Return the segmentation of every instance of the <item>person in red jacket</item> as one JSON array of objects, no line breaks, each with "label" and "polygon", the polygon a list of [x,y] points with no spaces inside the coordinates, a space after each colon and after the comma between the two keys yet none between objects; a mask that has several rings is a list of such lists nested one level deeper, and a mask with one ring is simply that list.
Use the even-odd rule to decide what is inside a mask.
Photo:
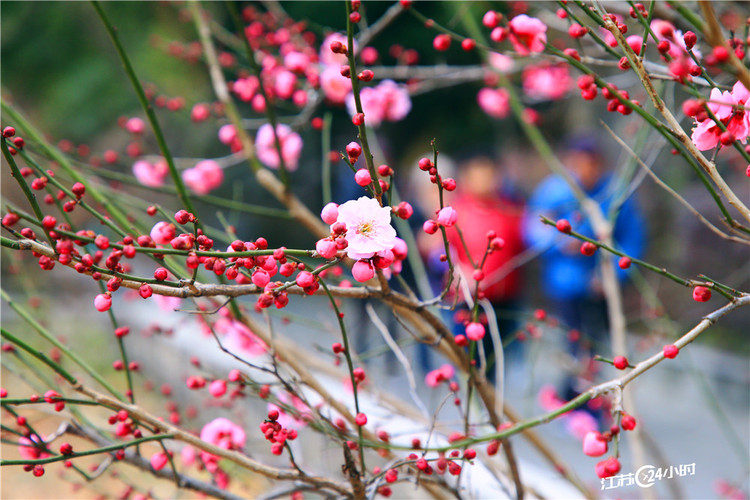
[{"label": "person in red jacket", "polygon": [[[488,255],[482,268],[483,276],[479,283],[479,297],[490,301],[497,317],[499,330],[505,344],[517,328],[517,317],[520,309],[522,286],[522,278],[517,256],[525,250],[522,229],[524,205],[501,191],[501,172],[492,157],[478,154],[460,163],[456,190],[449,201],[458,214],[458,225],[461,236],[455,227],[447,228],[448,240],[456,259],[456,264],[472,292],[476,284],[473,278],[475,270],[481,263],[488,245],[488,233],[492,231],[505,242],[503,248]],[[492,341],[489,334],[484,339],[488,359],[494,359]],[[511,352],[512,357],[518,354]]]}]

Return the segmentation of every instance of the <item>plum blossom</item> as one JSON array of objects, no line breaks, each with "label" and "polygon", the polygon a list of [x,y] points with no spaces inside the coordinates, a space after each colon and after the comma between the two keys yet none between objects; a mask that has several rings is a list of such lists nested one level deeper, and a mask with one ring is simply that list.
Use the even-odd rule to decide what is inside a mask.
[{"label": "plum blossom", "polygon": [[483,111],[492,117],[501,119],[507,117],[510,113],[510,104],[508,91],[505,89],[494,89],[486,87],[479,90],[477,96],[477,100],[480,107]]},{"label": "plum blossom", "polygon": [[259,90],[260,86],[258,76],[252,75],[245,78],[240,78],[233,83],[232,90],[242,101],[250,102]]},{"label": "plum blossom", "polygon": [[172,223],[161,221],[154,225],[150,233],[151,239],[157,244],[165,245],[170,243],[170,242],[176,235],[176,227]]},{"label": "plum blossom", "polygon": [[[229,450],[236,450],[241,449],[245,446],[246,438],[245,431],[239,426],[225,418],[219,417],[208,423],[202,429],[200,435],[200,439],[222,448]],[[215,472],[218,468],[219,457],[215,455],[202,451],[201,457],[207,468],[210,472]]]},{"label": "plum blossom", "polygon": [[576,410],[565,416],[566,424],[566,428],[568,432],[579,439],[583,440],[586,434],[591,431],[595,431],[598,427],[598,423],[595,417],[583,410]]},{"label": "plum blossom", "polygon": [[164,181],[169,172],[168,167],[165,161],[161,160],[153,164],[144,160],[138,160],[133,165],[133,174],[139,182],[145,186],[152,187],[159,187],[164,185]]},{"label": "plum blossom", "polygon": [[426,374],[425,378],[425,382],[428,387],[438,387],[441,382],[448,381],[454,377],[455,371],[453,366],[449,364],[444,364],[439,368],[431,371]]},{"label": "plum blossom", "polygon": [[[51,457],[50,454],[42,451],[46,437],[32,434],[30,438],[24,437],[20,437],[18,441],[19,445],[18,451],[22,459],[27,460],[33,460]],[[39,437],[43,440],[39,442]]]},{"label": "plum blossom", "polygon": [[604,455],[607,452],[608,448],[607,442],[598,431],[588,431],[583,438],[583,453],[589,456],[596,457]]},{"label": "plum blossom", "polygon": [[[278,124],[276,128],[276,133],[281,144],[281,151],[284,164],[287,170],[292,171],[297,169],[299,160],[303,145],[302,138],[287,125],[283,124]],[[279,168],[280,163],[272,126],[269,124],[264,124],[258,131],[256,138],[257,155],[259,160],[267,166],[275,169]]]},{"label": "plum blossom", "polygon": [[[339,33],[332,33],[323,40],[321,45],[319,57],[320,63],[326,66],[331,66],[336,67],[337,71],[339,66],[348,64],[348,59],[346,54],[339,54],[332,52],[330,47],[332,42],[337,41],[341,43],[346,47],[348,46],[347,36]],[[354,50],[356,54],[358,45],[356,41],[354,41]]]},{"label": "plum blossom", "polygon": [[496,70],[502,73],[508,73],[513,70],[514,65],[514,61],[512,57],[502,54],[498,52],[490,52],[488,56],[488,64]]},{"label": "plum blossom", "polygon": [[220,318],[213,325],[214,331],[219,334],[225,335],[225,343],[229,349],[242,351],[254,356],[264,354],[267,350],[267,346],[244,324],[234,319],[228,318]]},{"label": "plum blossom", "polygon": [[[670,47],[668,53],[674,60],[688,55],[684,39],[684,35],[682,31],[676,28],[671,22],[661,19],[654,19],[651,23],[651,29],[654,33],[659,41],[669,41]],[[697,46],[691,49],[697,59],[701,59],[702,55]]]},{"label": "plum blossom", "polygon": [[396,245],[396,231],[391,225],[391,207],[381,207],[377,200],[363,196],[356,200],[351,200],[339,206],[337,222],[346,224],[347,255],[351,258],[359,260],[373,257],[377,253],[390,250]]},{"label": "plum blossom", "polygon": [[303,73],[310,64],[310,57],[305,53],[293,50],[284,55],[284,66],[290,70],[296,73]]},{"label": "plum blossom", "polygon": [[183,180],[188,187],[198,195],[205,195],[217,188],[222,184],[224,177],[223,171],[220,165],[215,160],[204,160],[197,163],[195,167],[183,171],[182,176]]},{"label": "plum blossom", "polygon": [[237,133],[234,125],[230,124],[226,124],[221,127],[218,132],[218,137],[221,143],[229,145],[237,139]]},{"label": "plum blossom", "polygon": [[363,283],[368,281],[374,277],[375,273],[374,267],[369,261],[365,260],[358,260],[352,267],[352,275],[357,282]]},{"label": "plum blossom", "polygon": [[276,94],[283,99],[288,99],[292,97],[297,84],[297,78],[295,74],[285,69],[280,69],[273,74],[273,87]]},{"label": "plum blossom", "polygon": [[308,422],[313,416],[311,409],[298,397],[292,394],[285,392],[279,392],[278,397],[280,402],[289,407],[293,407],[296,411],[293,415],[282,408],[272,403],[267,404],[267,411],[277,410],[279,414],[277,421],[283,428],[292,429],[300,429],[307,426]]},{"label": "plum blossom", "polygon": [[509,23],[510,33],[510,40],[515,50],[522,55],[527,55],[531,53],[538,53],[543,51],[547,40],[546,33],[547,27],[543,22],[536,18],[530,17],[525,14],[521,14],[513,18]]},{"label": "plum blossom", "polygon": [[572,80],[570,76],[567,63],[551,65],[549,64],[531,65],[526,67],[523,71],[522,76],[524,92],[530,97],[542,100],[556,100],[562,98],[572,86]]},{"label": "plum blossom", "polygon": [[348,95],[352,90],[351,80],[341,75],[339,67],[329,66],[324,69],[320,75],[320,86],[327,100],[334,104],[344,104]]},{"label": "plum blossom", "polygon": [[[368,125],[375,127],[379,126],[384,120],[393,122],[402,120],[409,113],[412,105],[407,88],[391,80],[384,80],[375,87],[366,87],[361,89],[360,96],[362,108]],[[357,113],[353,94],[349,94],[346,103],[349,114],[353,116]]]},{"label": "plum blossom", "polygon": [[[715,87],[711,92],[708,107],[711,111],[726,127],[728,132],[732,133],[735,139],[745,143],[750,132],[750,115],[743,108],[750,97],[750,93],[739,80],[733,87],[732,92],[726,91],[722,92]],[[718,146],[722,131],[713,119],[708,117],[698,122],[692,133],[692,141],[701,152]]]}]

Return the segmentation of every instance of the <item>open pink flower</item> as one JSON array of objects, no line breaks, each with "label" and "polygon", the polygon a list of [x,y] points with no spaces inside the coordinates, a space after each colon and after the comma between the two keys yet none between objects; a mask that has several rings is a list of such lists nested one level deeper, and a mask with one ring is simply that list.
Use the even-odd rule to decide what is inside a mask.
[{"label": "open pink flower", "polygon": [[547,27],[543,22],[536,18],[522,14],[513,18],[509,23],[510,33],[510,40],[515,50],[522,55],[527,55],[530,53],[538,53],[543,51],[547,40],[546,33]]},{"label": "open pink flower", "polygon": [[495,89],[486,87],[479,90],[477,96],[477,100],[479,105],[482,110],[492,117],[501,119],[507,117],[510,113],[510,104],[508,91],[505,89]]},{"label": "open pink flower", "polygon": [[161,160],[153,164],[144,160],[138,160],[133,165],[133,174],[139,182],[145,186],[154,187],[159,187],[164,185],[164,181],[169,172],[168,167],[165,161]]},{"label": "open pink flower", "polygon": [[[283,124],[278,124],[276,130],[281,146],[282,157],[287,170],[293,171],[297,169],[299,160],[303,145],[302,138],[287,125]],[[264,124],[258,131],[256,138],[257,155],[259,160],[270,168],[279,168],[280,163],[274,137],[273,128],[270,124]]]},{"label": "open pink flower", "polygon": [[[242,449],[245,445],[246,439],[246,435],[243,429],[226,418],[220,417],[206,424],[202,429],[200,435],[200,439],[222,448],[229,450],[237,450]],[[202,451],[201,457],[207,468],[211,473],[218,469],[218,456]]]},{"label": "open pink flower", "polygon": [[215,160],[204,160],[197,163],[195,167],[183,171],[182,176],[183,180],[188,187],[197,194],[204,195],[217,188],[222,184],[224,177],[223,171],[220,165]]},{"label": "open pink flower", "polygon": [[329,66],[324,69],[320,75],[320,86],[327,100],[334,104],[344,104],[348,95],[352,91],[351,80],[341,75],[339,67]]},{"label": "open pink flower", "polygon": [[572,80],[566,63],[553,65],[543,64],[527,66],[523,71],[522,76],[524,92],[530,97],[542,100],[556,100],[564,97],[572,85]]},{"label": "open pink flower", "polygon": [[375,198],[361,197],[356,200],[351,200],[339,206],[337,222],[345,223],[347,229],[346,238],[348,245],[346,250],[349,257],[353,259],[365,259],[373,257],[376,253],[392,249],[396,243],[396,231],[391,225],[391,207],[381,207]]},{"label": "open pink flower", "polygon": [[[384,80],[375,87],[366,87],[361,89],[360,96],[363,111],[367,125],[377,127],[384,121],[400,121],[408,114],[412,105],[407,88],[391,80]],[[353,117],[356,113],[356,109],[353,94],[349,94],[346,102],[348,111]]]},{"label": "open pink flower", "polygon": [[[726,91],[722,92],[715,87],[711,92],[708,107],[717,118],[726,126],[727,130],[733,134],[735,139],[745,143],[750,132],[750,115],[743,109],[750,96],[750,92],[738,81],[733,87],[732,92]],[[702,151],[712,149],[718,145],[722,131],[712,118],[708,117],[697,123],[692,134],[692,140],[698,149]]]}]

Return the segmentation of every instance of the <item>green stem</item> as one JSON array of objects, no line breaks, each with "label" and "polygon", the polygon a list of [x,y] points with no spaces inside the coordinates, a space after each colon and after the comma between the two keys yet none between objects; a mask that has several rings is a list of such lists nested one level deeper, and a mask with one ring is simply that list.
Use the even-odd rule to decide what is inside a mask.
[{"label": "green stem", "polygon": [[[336,314],[337,319],[342,337],[344,350],[344,355],[346,360],[352,386],[356,414],[360,413],[357,384],[354,374],[353,360],[351,356],[350,347],[347,331],[343,318],[343,315],[338,307],[335,299],[328,288],[324,280],[319,278],[319,282],[325,291]],[[362,427],[357,425],[358,435],[359,449],[362,473],[364,475],[366,468],[364,458],[364,451]]]},{"label": "green stem", "polygon": [[178,196],[185,209],[191,213],[196,213],[189,198],[186,188],[174,163],[174,161],[159,124],[152,106],[148,101],[142,86],[136,75],[134,70],[120,41],[115,29],[105,14],[100,4],[97,0],[93,0],[92,5],[96,11],[113,43],[129,79],[146,114],[161,152],[168,166],[173,181],[177,190]]},{"label": "green stem", "polygon": [[[23,191],[37,218],[41,222],[44,216],[34,194],[21,174],[12,154],[11,156],[5,137],[2,140],[2,151],[11,169],[12,175]],[[54,248],[55,246],[54,242],[46,228],[42,228],[51,246]]]},{"label": "green stem", "polygon": [[60,455],[41,459],[31,460],[0,460],[0,466],[25,465],[40,465],[62,461],[71,460],[75,458],[113,452],[143,443],[151,441],[161,441],[165,439],[171,439],[175,436],[171,434],[158,435],[145,437],[132,440],[125,443],[115,444],[90,450],[75,453],[68,455]]},{"label": "green stem", "polygon": [[[47,330],[40,324],[21,306],[15,303],[3,289],[0,289],[0,295],[16,313],[20,316],[46,340],[52,344],[77,364],[87,373],[110,392],[114,396],[121,401],[125,401],[125,397],[120,392],[116,390],[105,380],[89,365],[72,350],[58,340]],[[40,358],[37,354],[42,354],[37,351],[23,342],[22,347],[26,350],[49,365],[44,359]],[[73,384],[77,383],[74,377],[68,374],[68,376],[62,375]],[[68,373],[52,361],[48,360],[60,369],[55,368],[56,371],[63,370],[59,373]],[[49,359],[46,356],[42,355],[45,359]]]},{"label": "green stem", "polygon": [[68,372],[60,365],[40,351],[34,348],[17,337],[11,334],[0,326],[0,333],[2,337],[24,350],[47,365],[57,373],[61,375],[65,380],[74,385],[77,384],[77,379]]},{"label": "green stem", "polygon": [[[346,2],[347,26],[347,53],[350,72],[350,78],[356,111],[357,113],[364,114],[360,98],[359,81],[357,77],[354,49],[354,41],[353,37],[354,25],[348,16],[352,13],[351,2]],[[379,180],[378,174],[375,168],[367,137],[366,125],[367,117],[365,119],[361,125],[357,126],[362,147],[362,151],[365,158],[365,162],[372,179],[376,197],[382,206],[382,191]],[[324,47],[323,50],[331,50]]]},{"label": "green stem", "polygon": [[61,153],[58,149],[49,144],[41,133],[28,121],[19,113],[7,105],[4,100],[0,100],[0,105],[3,113],[6,115],[23,130],[29,141],[37,144],[47,156],[52,158],[73,180],[87,184],[87,193],[98,203],[102,205],[105,209],[119,225],[125,229],[131,226],[125,214],[112,204],[111,198],[100,193],[94,186],[88,185],[85,177],[75,170],[72,167],[66,156]]}]

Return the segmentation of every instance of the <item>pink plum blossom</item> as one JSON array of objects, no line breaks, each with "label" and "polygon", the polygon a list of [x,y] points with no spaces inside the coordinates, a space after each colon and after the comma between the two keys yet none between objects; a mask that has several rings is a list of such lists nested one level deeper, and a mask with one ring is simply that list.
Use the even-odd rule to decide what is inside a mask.
[{"label": "pink plum blossom", "polygon": [[365,260],[360,260],[355,262],[352,268],[352,274],[355,280],[362,283],[368,281],[374,277],[375,271],[372,265],[369,261]]},{"label": "pink plum blossom", "polygon": [[512,57],[496,52],[490,52],[488,56],[488,62],[493,68],[502,73],[507,73],[513,70],[514,65],[514,61]]},{"label": "pink plum blossom", "polygon": [[145,186],[152,187],[159,187],[164,185],[164,181],[169,172],[167,164],[162,160],[153,163],[143,160],[138,160],[133,165],[133,174],[139,182]]},{"label": "pink plum blossom", "polygon": [[565,416],[567,430],[574,436],[582,440],[585,436],[587,432],[596,430],[598,426],[596,418],[586,411],[580,410],[576,410]]},{"label": "pink plum blossom", "polygon": [[289,52],[284,55],[284,66],[290,70],[296,73],[303,73],[310,64],[310,57],[302,52],[296,51],[294,50]]},{"label": "pink plum blossom", "polygon": [[607,452],[608,448],[607,442],[598,431],[588,431],[583,438],[583,453],[589,456],[596,457],[602,456]]},{"label": "pink plum blossom", "polygon": [[346,238],[348,245],[346,250],[349,257],[357,260],[370,258],[379,252],[392,249],[396,243],[396,231],[391,225],[391,207],[381,207],[377,200],[363,196],[356,200],[351,200],[339,206],[339,212],[337,222],[344,223],[347,229]]},{"label": "pink plum blossom", "polygon": [[241,78],[235,81],[232,87],[233,92],[243,101],[250,102],[257,93],[260,87],[258,76],[252,75],[245,78]]},{"label": "pink plum blossom", "polygon": [[[283,124],[277,124],[276,131],[281,147],[282,156],[285,166],[289,171],[293,171],[297,169],[299,160],[303,145],[302,138],[287,125]],[[257,155],[259,160],[267,166],[271,168],[279,168],[280,163],[274,135],[273,128],[270,124],[264,124],[258,131],[256,138]]]},{"label": "pink plum blossom", "polygon": [[[225,418],[219,417],[206,424],[202,429],[200,435],[200,439],[222,448],[229,450],[238,450],[244,448],[246,440],[246,435],[244,429]],[[219,457],[215,455],[202,451],[201,457],[207,468],[210,472],[215,472],[218,468]]]},{"label": "pink plum blossom", "polygon": [[321,218],[325,223],[330,225],[335,223],[338,217],[338,204],[331,202],[324,206],[321,212]]},{"label": "pink plum blossom", "polygon": [[36,435],[32,434],[30,438],[24,437],[20,437],[18,440],[19,446],[18,450],[23,460],[33,460],[50,457],[50,454],[42,451],[42,449],[36,445],[43,445],[46,439],[44,436],[40,436],[42,439],[41,443]]},{"label": "pink plum blossom", "polygon": [[547,27],[543,22],[536,18],[530,17],[525,14],[521,14],[513,18],[509,23],[510,33],[510,40],[515,50],[522,55],[527,55],[530,53],[538,53],[543,51],[547,40],[546,33]]},{"label": "pink plum blossom", "polygon": [[[676,59],[687,56],[687,50],[685,45],[683,32],[675,27],[671,22],[658,18],[651,21],[651,29],[654,33],[659,41],[669,41],[670,47],[668,54],[674,59]],[[696,45],[692,50],[697,59],[701,59],[703,56]]]},{"label": "pink plum blossom", "polygon": [[183,180],[188,187],[198,195],[206,195],[211,191],[221,186],[224,178],[224,174],[220,165],[215,160],[204,160],[197,163],[195,167],[183,171],[182,176]]},{"label": "pink plum blossom", "polygon": [[221,143],[229,145],[237,139],[237,133],[234,125],[230,124],[226,124],[221,127],[218,132],[218,137]]},{"label": "pink plum blossom", "polygon": [[182,462],[186,467],[190,467],[195,462],[196,456],[196,449],[189,445],[185,445],[182,449],[180,454]]},{"label": "pink plum blossom", "polygon": [[[362,108],[367,124],[373,127],[377,127],[384,121],[399,121],[406,117],[412,106],[408,91],[405,86],[398,84],[391,80],[384,80],[375,87],[366,87],[361,89],[360,96]],[[355,116],[356,110],[353,94],[349,94],[346,103],[350,115]]]},{"label": "pink plum blossom", "polygon": [[308,422],[313,416],[311,409],[298,397],[287,392],[279,392],[278,397],[280,402],[295,409],[297,414],[291,414],[282,408],[272,403],[267,404],[267,411],[277,410],[279,414],[277,421],[283,428],[292,429],[299,429],[306,426]]},{"label": "pink plum blossom", "polygon": [[150,233],[151,239],[157,244],[165,245],[170,243],[172,239],[176,237],[176,227],[172,223],[161,221],[154,225]]},{"label": "pink plum blossom", "polygon": [[218,334],[225,336],[225,343],[229,349],[241,351],[253,356],[261,355],[267,351],[267,346],[244,324],[234,319],[228,318],[220,318],[213,325],[214,331]]},{"label": "pink plum blossom", "polygon": [[548,64],[532,65],[526,67],[523,71],[522,76],[524,92],[530,97],[542,100],[556,100],[562,98],[572,86],[572,80],[569,73],[568,65],[564,63],[552,65]]},{"label": "pink plum blossom", "polygon": [[127,120],[125,124],[125,129],[129,132],[133,134],[138,135],[142,134],[145,130],[145,122],[140,118],[134,117]]},{"label": "pink plum blossom", "polygon": [[[738,140],[745,143],[750,132],[750,115],[743,109],[750,96],[750,92],[738,81],[733,87],[732,92],[726,91],[722,92],[715,87],[711,92],[708,107],[712,112],[726,127],[734,136]],[[698,123],[692,134],[692,141],[701,152],[718,146],[722,131],[712,118],[708,117]]]},{"label": "pink plum blossom", "polygon": [[[348,41],[346,35],[339,33],[332,33],[323,40],[320,50],[319,60],[322,65],[329,66],[335,66],[337,70],[339,66],[348,64],[348,59],[346,54],[337,54],[332,52],[330,46],[332,42],[337,41],[348,47]],[[354,45],[354,51],[356,52],[358,46],[355,40]]]},{"label": "pink plum blossom", "polygon": [[324,69],[320,75],[320,86],[326,98],[333,104],[344,104],[350,92],[352,91],[351,80],[341,75],[339,67],[329,66]]},{"label": "pink plum blossom", "polygon": [[296,88],[297,78],[295,74],[290,71],[283,69],[279,71],[275,72],[273,79],[273,87],[275,92],[280,98],[285,99],[291,98]]},{"label": "pink plum blossom", "polygon": [[433,388],[439,386],[440,383],[448,381],[454,377],[455,371],[454,367],[449,364],[444,364],[439,368],[431,371],[426,374],[425,381],[426,385]]},{"label": "pink plum blossom", "polygon": [[543,410],[549,412],[557,409],[565,403],[559,397],[554,387],[550,385],[546,385],[539,390],[538,397],[538,403]]},{"label": "pink plum blossom", "polygon": [[446,227],[452,227],[457,221],[458,214],[455,209],[450,206],[446,206],[439,211],[437,217],[438,223]]},{"label": "pink plum blossom", "polygon": [[466,327],[466,335],[468,339],[474,341],[478,341],[485,337],[485,327],[480,323],[474,322],[470,322]]},{"label": "pink plum blossom", "polygon": [[150,461],[151,465],[153,469],[158,471],[165,467],[168,461],[167,455],[163,452],[157,452],[151,456]]},{"label": "pink plum blossom", "polygon": [[501,119],[507,117],[510,113],[510,105],[509,94],[506,89],[495,89],[486,87],[479,90],[477,96],[477,100],[480,107],[483,111],[492,117]]},{"label": "pink plum blossom", "polygon": [[337,247],[335,242],[329,238],[325,238],[317,241],[316,244],[316,252],[322,257],[326,259],[332,259],[336,256],[337,252]]},{"label": "pink plum blossom", "polygon": [[100,312],[105,312],[111,308],[112,300],[110,294],[99,294],[95,297],[94,302],[95,308]]}]

